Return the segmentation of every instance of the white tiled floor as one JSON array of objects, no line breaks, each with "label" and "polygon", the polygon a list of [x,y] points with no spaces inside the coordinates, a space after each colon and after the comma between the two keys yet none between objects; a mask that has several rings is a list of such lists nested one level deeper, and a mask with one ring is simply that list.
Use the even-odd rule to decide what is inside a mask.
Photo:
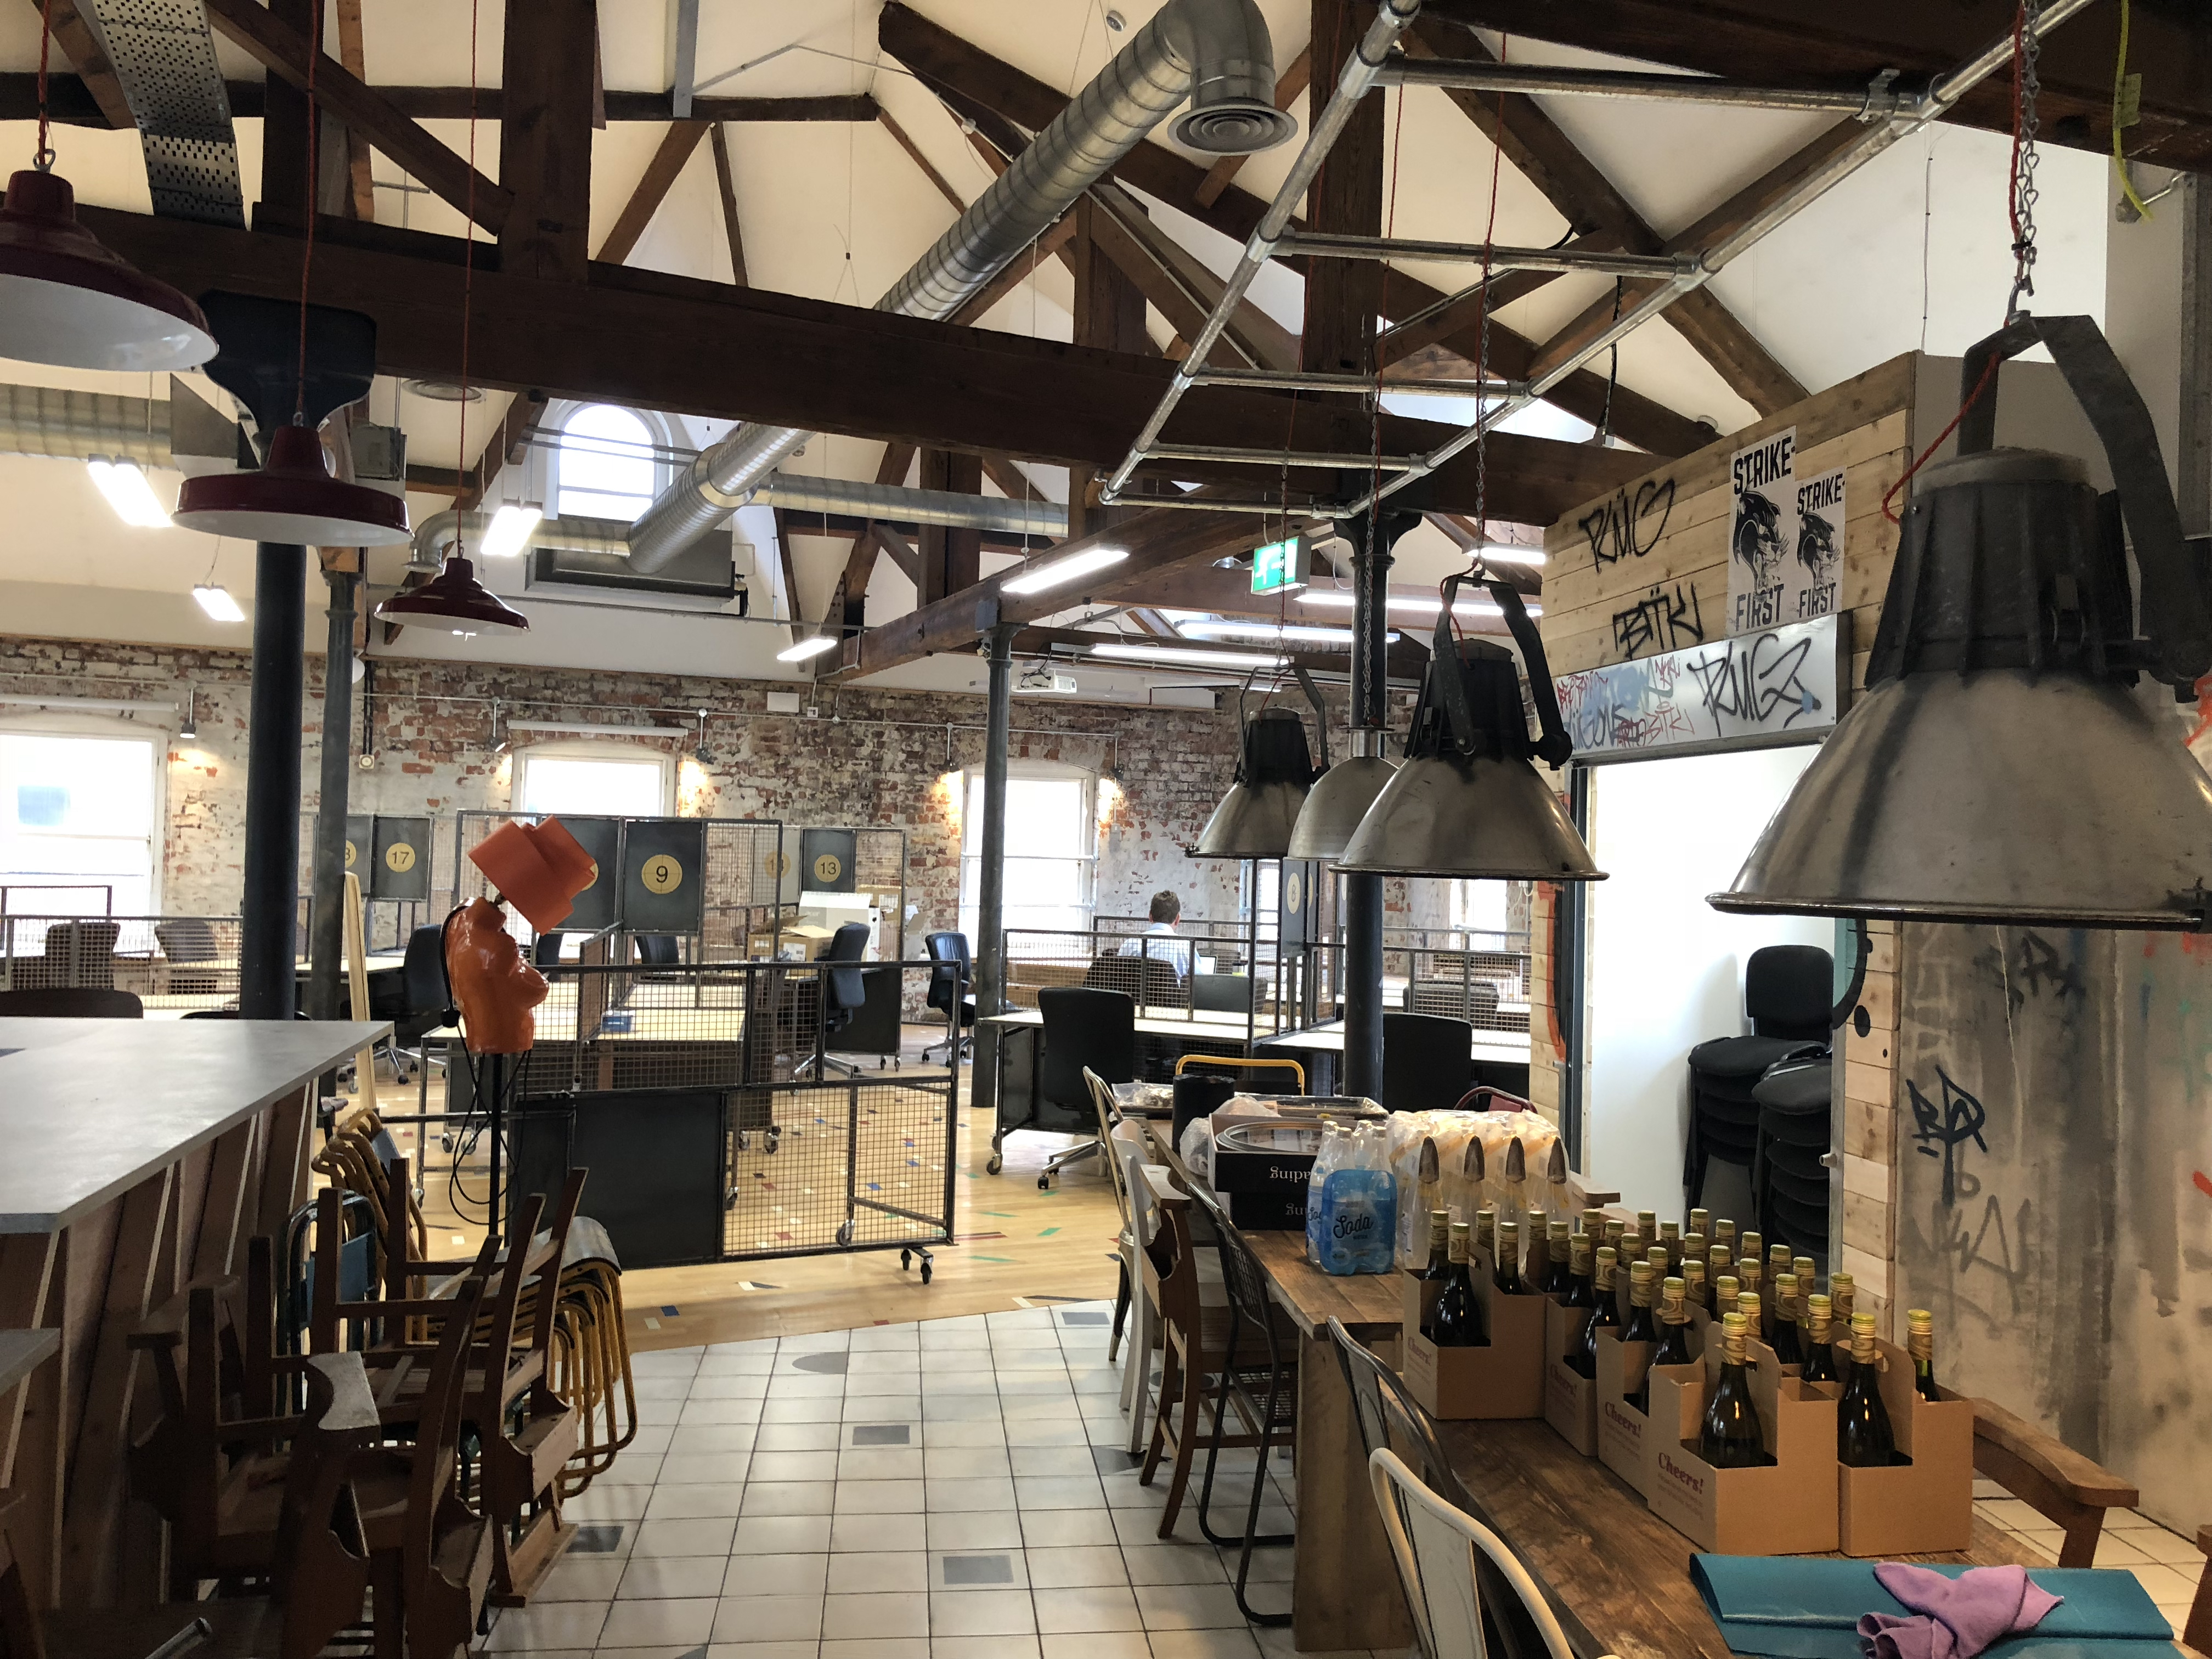
[{"label": "white tiled floor", "polygon": [[[2094,1563],[2100,1568],[2125,1568],[2134,1572],[2179,1635],[2186,1620],[2207,1559],[2191,1539],[2177,1534],[2148,1517],[2128,1510],[2107,1512]],[[1993,1481],[1976,1480],[1976,1509],[1982,1518],[2013,1534],[2021,1542],[2055,1563],[2063,1540],[2062,1530],[2023,1501],[2012,1498]]]},{"label": "white tiled floor", "polygon": [[[1118,1369],[1106,1361],[1110,1304],[1088,1304],[639,1355],[640,1437],[567,1513],[584,1528],[532,1607],[502,1614],[488,1643],[490,1653],[556,1659],[1290,1659],[1287,1631],[1255,1632],[1243,1622],[1229,1587],[1237,1557],[1205,1543],[1195,1522],[1196,1478],[1173,1540],[1157,1537],[1167,1472],[1146,1489],[1123,1454]],[[1225,1455],[1214,1511],[1218,1531],[1241,1524],[1252,1468],[1249,1453]],[[1288,1550],[1255,1553],[1252,1593],[1259,1606],[1285,1606]],[[1261,1513],[1264,1530],[1288,1531],[1285,1463]]]}]

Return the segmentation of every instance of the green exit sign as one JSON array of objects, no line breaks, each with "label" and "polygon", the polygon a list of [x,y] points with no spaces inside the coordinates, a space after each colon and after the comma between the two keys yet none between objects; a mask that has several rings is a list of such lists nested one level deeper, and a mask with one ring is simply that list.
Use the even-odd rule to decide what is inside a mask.
[{"label": "green exit sign", "polygon": [[1307,538],[1303,534],[1255,548],[1252,556],[1251,591],[1257,595],[1303,587],[1307,584],[1310,550]]}]

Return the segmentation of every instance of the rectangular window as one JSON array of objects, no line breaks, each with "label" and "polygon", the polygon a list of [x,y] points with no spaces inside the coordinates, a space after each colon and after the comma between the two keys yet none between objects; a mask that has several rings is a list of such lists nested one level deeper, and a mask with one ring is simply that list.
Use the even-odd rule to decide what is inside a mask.
[{"label": "rectangular window", "polygon": [[[1092,780],[1087,776],[1013,777],[1007,780],[1007,824],[1004,921],[1006,929],[1088,932],[1092,912],[1096,833],[1091,808]],[[983,816],[983,777],[980,771],[966,774],[963,791],[961,927],[976,949],[981,945],[978,928]],[[1039,938],[1013,940],[1009,954],[1065,955],[1075,941]]]},{"label": "rectangular window", "polygon": [[538,752],[526,748],[517,757],[513,810],[523,814],[604,817],[656,817],[668,814],[668,761],[656,755],[596,756]]},{"label": "rectangular window", "polygon": [[0,732],[0,883],[8,886],[8,909],[15,915],[153,915],[158,838],[156,769],[166,751],[155,739],[132,736],[107,736]]}]

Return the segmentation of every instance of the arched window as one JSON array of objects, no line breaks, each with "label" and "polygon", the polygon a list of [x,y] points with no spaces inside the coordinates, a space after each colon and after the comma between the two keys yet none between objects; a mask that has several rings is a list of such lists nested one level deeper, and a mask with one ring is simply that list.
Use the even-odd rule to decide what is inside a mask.
[{"label": "arched window", "polygon": [[594,518],[633,522],[656,495],[659,472],[653,437],[646,422],[635,412],[614,404],[589,404],[575,410],[563,422],[557,455],[555,510],[557,516]]}]

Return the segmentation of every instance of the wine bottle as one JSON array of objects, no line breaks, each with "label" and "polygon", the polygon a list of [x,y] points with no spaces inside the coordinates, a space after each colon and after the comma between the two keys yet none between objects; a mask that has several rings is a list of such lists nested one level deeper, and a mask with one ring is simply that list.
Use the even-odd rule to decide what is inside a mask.
[{"label": "wine bottle", "polygon": [[1725,1245],[1733,1252],[1736,1247],[1737,1233],[1736,1224],[1732,1219],[1723,1218],[1714,1222],[1710,1234],[1717,1245]]},{"label": "wine bottle", "polygon": [[[1429,1213],[1429,1242],[1426,1264],[1417,1277],[1422,1283],[1443,1285],[1449,1277],[1449,1211],[1433,1208]],[[1435,1303],[1431,1303],[1419,1327],[1421,1335],[1434,1340]]]},{"label": "wine bottle", "polygon": [[1519,1224],[1513,1220],[1502,1220],[1496,1224],[1492,1279],[1493,1286],[1500,1294],[1516,1295],[1523,1293],[1524,1286],[1520,1263]]},{"label": "wine bottle", "polygon": [[1611,1246],[1601,1246],[1595,1252],[1594,1303],[1589,1319],[1583,1323],[1577,1342],[1567,1358],[1569,1364],[1582,1376],[1595,1379],[1597,1334],[1604,1328],[1619,1329],[1622,1324],[1614,1290],[1615,1256]]},{"label": "wine bottle", "polygon": [[1523,1235],[1527,1246],[1527,1255],[1522,1271],[1524,1290],[1540,1294],[1547,1289],[1549,1277],[1548,1221],[1543,1210],[1530,1209],[1525,1214]]},{"label": "wine bottle", "polygon": [[1495,1207],[1485,1206],[1478,1209],[1474,1218],[1470,1248],[1478,1254],[1494,1254],[1496,1215]]},{"label": "wine bottle", "polygon": [[1777,1275],[1773,1282],[1772,1346],[1780,1364],[1802,1366],[1803,1359],[1797,1310],[1796,1279],[1794,1273],[1785,1271]]},{"label": "wine bottle", "polygon": [[1754,1340],[1762,1325],[1763,1299],[1758,1292],[1747,1290],[1740,1290],[1735,1300],[1735,1310],[1746,1318],[1747,1328],[1747,1338]]},{"label": "wine bottle", "polygon": [[1832,1302],[1828,1295],[1816,1293],[1806,1297],[1807,1311],[1804,1334],[1804,1354],[1801,1381],[1804,1382],[1833,1382],[1838,1379],[1832,1340]]},{"label": "wine bottle", "polygon": [[1621,1241],[1628,1224],[1616,1218],[1604,1220],[1602,1238],[1598,1239],[1593,1249],[1608,1247],[1615,1250],[1616,1261],[1620,1256]]},{"label": "wine bottle", "polygon": [[1638,1210],[1636,1213],[1636,1230],[1646,1246],[1657,1237],[1658,1228],[1656,1210]]},{"label": "wine bottle", "polygon": [[1731,1247],[1726,1243],[1716,1241],[1710,1247],[1707,1256],[1710,1275],[1715,1279],[1734,1273],[1734,1257]]},{"label": "wine bottle", "polygon": [[1875,1346],[1875,1317],[1871,1312],[1855,1314],[1851,1322],[1852,1349],[1849,1371],[1838,1407],[1838,1459],[1849,1467],[1887,1467],[1896,1460],[1893,1430],[1880,1390],[1881,1358]]},{"label": "wine bottle", "polygon": [[1613,1244],[1619,1266],[1617,1276],[1621,1278],[1625,1288],[1626,1269],[1629,1264],[1644,1259],[1648,1238],[1632,1225],[1625,1229]]},{"label": "wine bottle", "polygon": [[1914,1363],[1916,1391],[1922,1399],[1935,1403],[1942,1403],[1942,1395],[1935,1377],[1932,1357],[1932,1313],[1926,1310],[1908,1310],[1908,1351]]},{"label": "wine bottle", "polygon": [[1470,1263],[1471,1229],[1467,1222],[1450,1224],[1449,1249],[1449,1272],[1443,1291],[1438,1297],[1430,1339],[1439,1348],[1487,1346],[1489,1340],[1480,1300],[1474,1284]]},{"label": "wine bottle", "polygon": [[1775,1460],[1766,1452],[1747,1370],[1747,1323],[1741,1314],[1731,1312],[1722,1316],[1723,1360],[1718,1379],[1704,1415],[1698,1450],[1702,1459],[1717,1469],[1771,1465]]},{"label": "wine bottle", "polygon": [[[1586,1311],[1595,1305],[1593,1252],[1589,1234],[1577,1231],[1569,1240],[1569,1267],[1567,1285],[1561,1297],[1562,1307]],[[1580,1341],[1581,1321],[1571,1324],[1571,1351]]]},{"label": "wine bottle", "polygon": [[1710,1238],[1703,1232],[1693,1230],[1683,1237],[1680,1258],[1684,1261],[1694,1260],[1709,1263],[1711,1245]]},{"label": "wine bottle", "polygon": [[1590,1237],[1592,1251],[1604,1242],[1604,1233],[1607,1221],[1602,1209],[1594,1206],[1586,1208],[1582,1213],[1580,1227],[1577,1230]]},{"label": "wine bottle", "polygon": [[1656,1285],[1668,1276],[1674,1268],[1663,1245],[1654,1243],[1646,1249],[1644,1258],[1654,1268],[1655,1299]]},{"label": "wine bottle", "polygon": [[1756,1231],[1747,1231],[1741,1234],[1735,1247],[1739,1265],[1748,1260],[1756,1260],[1764,1265],[1765,1247],[1763,1235]]},{"label": "wine bottle", "polygon": [[1737,1298],[1741,1292],[1740,1282],[1731,1274],[1723,1274],[1714,1279],[1712,1304],[1715,1317],[1723,1317],[1728,1313],[1735,1310]]},{"label": "wine bottle", "polygon": [[1638,1261],[1631,1266],[1631,1310],[1621,1332],[1621,1341],[1656,1343],[1658,1335],[1654,1312],[1654,1287],[1656,1281],[1650,1263]]},{"label": "wine bottle", "polygon": [[1697,1257],[1686,1257],[1682,1266],[1686,1304],[1710,1307],[1710,1288],[1705,1263]]},{"label": "wine bottle", "polygon": [[1709,1210],[1702,1207],[1694,1207],[1688,1212],[1688,1233],[1711,1237],[1711,1217]]},{"label": "wine bottle", "polygon": [[1570,1224],[1563,1220],[1549,1223],[1548,1254],[1549,1267],[1545,1289],[1547,1293],[1564,1298],[1567,1297],[1573,1275]]},{"label": "wine bottle", "polygon": [[1770,1310],[1767,1305],[1767,1287],[1764,1281],[1762,1260],[1756,1253],[1746,1252],[1736,1262],[1736,1276],[1739,1280],[1740,1292],[1759,1297],[1761,1304],[1761,1319],[1753,1324],[1750,1334],[1753,1339],[1764,1341],[1769,1339],[1770,1328],[1765,1321]]},{"label": "wine bottle", "polygon": [[1802,1297],[1810,1295],[1817,1286],[1817,1269],[1814,1259],[1808,1255],[1799,1255],[1793,1259],[1790,1267],[1797,1279],[1799,1293]]},{"label": "wine bottle", "polygon": [[1663,1221],[1658,1224],[1658,1244],[1666,1250],[1670,1270],[1678,1266],[1682,1258],[1682,1237],[1680,1224],[1673,1221]]},{"label": "wine bottle", "polygon": [[1837,1272],[1831,1274],[1830,1294],[1832,1307],[1831,1333],[1832,1344],[1847,1349],[1844,1354],[1832,1356],[1838,1381],[1843,1380],[1849,1357],[1848,1350],[1851,1340],[1851,1322],[1855,1311],[1855,1279],[1849,1272]]},{"label": "wine bottle", "polygon": [[1692,1358],[1688,1339],[1690,1316],[1686,1304],[1686,1287],[1684,1279],[1670,1276],[1662,1282],[1658,1315],[1659,1338],[1651,1362],[1631,1402],[1638,1412],[1649,1415],[1651,1370],[1660,1366],[1689,1364]]},{"label": "wine bottle", "polygon": [[1780,1273],[1795,1271],[1792,1252],[1788,1245],[1779,1243],[1768,1246],[1766,1275],[1770,1282]]}]

